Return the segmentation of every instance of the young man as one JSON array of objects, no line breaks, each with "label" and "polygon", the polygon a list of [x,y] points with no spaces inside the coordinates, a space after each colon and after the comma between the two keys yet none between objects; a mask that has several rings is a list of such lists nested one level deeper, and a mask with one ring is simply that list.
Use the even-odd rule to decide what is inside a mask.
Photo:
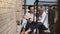
[{"label": "young man", "polygon": [[[29,9],[29,13],[27,13],[24,15],[24,19],[26,19],[27,20],[27,24],[25,25],[24,26],[26,27],[27,26],[27,30],[25,31],[24,34],[28,34],[29,32],[33,30],[33,23],[32,23],[33,22],[33,17],[34,17],[34,6],[33,6],[32,5],[27,8]],[[36,21],[36,19],[34,19],[34,21]],[[25,21],[25,20],[24,21]],[[22,33],[23,34],[23,33]]]}]

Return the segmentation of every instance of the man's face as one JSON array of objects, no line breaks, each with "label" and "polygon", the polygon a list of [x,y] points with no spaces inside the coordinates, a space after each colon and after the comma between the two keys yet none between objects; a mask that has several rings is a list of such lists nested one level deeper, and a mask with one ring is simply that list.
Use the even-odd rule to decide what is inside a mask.
[{"label": "man's face", "polygon": [[44,8],[40,8],[39,11],[40,14],[42,14],[44,10],[42,9]]},{"label": "man's face", "polygon": [[30,7],[30,12],[34,13],[34,7]]}]

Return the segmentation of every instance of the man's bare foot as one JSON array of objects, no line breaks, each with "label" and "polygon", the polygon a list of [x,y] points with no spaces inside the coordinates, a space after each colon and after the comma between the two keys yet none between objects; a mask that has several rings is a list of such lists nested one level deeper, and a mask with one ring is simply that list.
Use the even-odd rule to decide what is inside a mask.
[{"label": "man's bare foot", "polygon": [[45,31],[43,32],[50,33],[50,31],[48,30],[43,30]]},{"label": "man's bare foot", "polygon": [[25,32],[25,34],[28,34],[28,32]]},{"label": "man's bare foot", "polygon": [[24,32],[21,32],[21,34],[24,34]]}]

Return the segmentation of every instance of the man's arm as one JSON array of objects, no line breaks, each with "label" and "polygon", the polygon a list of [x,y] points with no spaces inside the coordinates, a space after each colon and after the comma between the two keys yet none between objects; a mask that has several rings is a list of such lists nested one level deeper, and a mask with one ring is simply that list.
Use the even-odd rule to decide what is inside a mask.
[{"label": "man's arm", "polygon": [[42,17],[41,22],[43,23],[44,20],[46,16],[46,14],[43,14]]},{"label": "man's arm", "polygon": [[23,18],[28,19],[30,18],[26,15],[24,15]]},{"label": "man's arm", "polygon": [[[31,22],[33,22],[33,19],[28,17],[27,15],[24,15],[24,19],[29,20]],[[35,19],[35,21],[36,21],[36,20]]]}]

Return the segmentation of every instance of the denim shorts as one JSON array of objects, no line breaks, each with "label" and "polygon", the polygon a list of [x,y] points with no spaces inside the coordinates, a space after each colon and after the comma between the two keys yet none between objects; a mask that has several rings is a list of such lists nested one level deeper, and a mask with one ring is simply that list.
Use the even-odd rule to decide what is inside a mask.
[{"label": "denim shorts", "polygon": [[47,28],[42,24],[44,23],[33,23],[35,22],[30,23],[28,22],[26,26],[26,28],[31,30],[32,31],[37,28],[41,30],[47,30]]}]

